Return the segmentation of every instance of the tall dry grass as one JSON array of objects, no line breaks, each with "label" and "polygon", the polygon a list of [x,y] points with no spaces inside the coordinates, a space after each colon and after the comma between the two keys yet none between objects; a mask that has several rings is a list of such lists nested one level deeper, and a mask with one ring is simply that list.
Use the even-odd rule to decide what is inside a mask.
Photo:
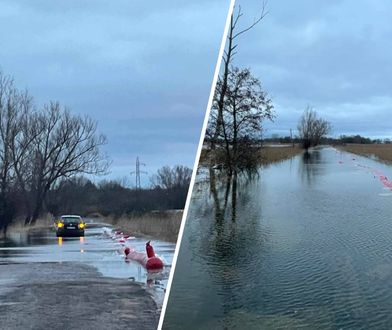
[{"label": "tall dry grass", "polygon": [[289,159],[303,152],[303,150],[300,146],[296,145],[293,148],[290,144],[290,146],[284,146],[280,147],[268,146],[260,148],[259,151],[260,163],[263,165],[267,165]]},{"label": "tall dry grass", "polygon": [[137,235],[142,235],[156,238],[162,240],[175,243],[177,239],[183,212],[182,210],[174,210],[172,211],[164,211],[150,212],[140,215],[123,216],[116,219],[109,217],[105,217],[104,220],[120,230],[126,233]]},{"label": "tall dry grass", "polygon": [[[257,156],[257,160],[260,165],[267,165],[289,159],[303,152],[303,150],[298,144],[293,147],[290,143],[290,145],[272,146],[254,147],[253,151]],[[206,166],[210,164],[217,163],[224,163],[225,159],[224,150],[220,149],[214,151],[207,149],[203,149],[200,158],[200,164]]]},{"label": "tall dry grass", "polygon": [[384,163],[392,164],[392,144],[348,144],[341,146],[337,146],[338,149],[356,154],[367,157],[375,157],[381,161],[386,162]]},{"label": "tall dry grass", "polygon": [[37,230],[45,228],[49,228],[53,226],[54,224],[53,218],[51,214],[46,214],[37,219],[37,220],[34,225],[25,225],[24,223],[24,219],[20,218],[16,219],[10,224],[7,227],[6,231],[5,233],[2,229],[0,232],[0,239],[3,239],[9,235],[25,235],[31,230]]},{"label": "tall dry grass", "polygon": [[46,214],[37,219],[37,221],[32,225],[25,225],[24,223],[24,219],[16,219],[8,226],[7,231],[8,232],[18,232],[22,233],[34,229],[48,228],[52,226],[53,226],[54,222],[53,216],[50,214]]}]

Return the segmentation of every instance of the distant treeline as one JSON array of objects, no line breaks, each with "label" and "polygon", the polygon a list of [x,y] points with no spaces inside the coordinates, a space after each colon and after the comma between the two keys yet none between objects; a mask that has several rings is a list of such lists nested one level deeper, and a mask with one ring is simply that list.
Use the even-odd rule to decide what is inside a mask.
[{"label": "distant treeline", "polygon": [[84,216],[95,213],[101,214],[105,216],[111,216],[118,217],[124,215],[128,215],[144,213],[148,211],[157,210],[184,209],[184,207],[191,175],[191,169],[181,166],[175,166],[175,168],[163,167],[154,178],[155,183],[150,188],[138,189],[124,187],[120,181],[103,181],[97,184],[83,177],[78,177],[60,182],[56,188],[49,191],[46,206],[47,211],[55,215],[66,214],[80,214]]},{"label": "distant treeline", "polygon": [[[390,139],[372,139],[358,135],[343,135],[338,138],[323,137],[320,143],[323,144],[337,145],[342,144],[391,144],[392,142]],[[291,138],[290,136],[280,137],[263,138],[263,142],[272,143],[285,143],[283,144],[292,143],[300,143],[303,141],[299,137],[295,137]]]}]

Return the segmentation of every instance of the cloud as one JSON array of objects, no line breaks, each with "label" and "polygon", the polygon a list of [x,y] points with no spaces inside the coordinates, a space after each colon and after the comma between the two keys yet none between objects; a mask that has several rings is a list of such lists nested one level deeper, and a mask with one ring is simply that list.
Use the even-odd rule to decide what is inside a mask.
[{"label": "cloud", "polygon": [[[391,132],[380,120],[386,119],[392,105],[390,98],[390,86],[392,82],[392,47],[390,46],[392,38],[392,28],[389,15],[392,9],[392,3],[385,0],[379,0],[372,2],[365,1],[341,0],[322,2],[303,0],[292,2],[280,0],[268,1],[268,13],[263,22],[240,39],[239,53],[236,58],[236,65],[251,67],[255,75],[261,79],[265,88],[272,96],[277,109],[278,119],[274,125],[267,125],[270,132],[286,130],[291,127],[295,128],[298,117],[307,104],[314,106],[318,112],[331,120],[336,134],[347,132],[356,132],[373,136],[390,136]],[[259,1],[237,1],[242,7],[244,13],[242,25],[251,22],[260,5]]]},{"label": "cloud", "polygon": [[[129,168],[124,168],[137,154],[148,159],[149,166],[155,168],[176,163],[192,166],[199,138],[229,4],[228,0],[199,1],[195,2],[179,1],[147,3],[141,0],[133,1],[120,0],[113,3],[101,0],[88,1],[64,0],[56,1],[46,0],[5,0],[0,3],[0,28],[3,32],[0,36],[0,68],[6,73],[14,76],[16,84],[21,88],[28,88],[38,104],[57,99],[76,113],[88,114],[99,122],[99,130],[108,137],[109,143],[105,149],[113,159],[113,168],[117,175],[127,175]],[[186,144],[186,148],[174,141],[181,141]]]}]

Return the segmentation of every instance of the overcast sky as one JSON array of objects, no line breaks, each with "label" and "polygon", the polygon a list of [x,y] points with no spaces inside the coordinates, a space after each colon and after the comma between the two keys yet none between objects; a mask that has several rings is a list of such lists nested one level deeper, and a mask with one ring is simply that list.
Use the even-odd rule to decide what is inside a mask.
[{"label": "overcast sky", "polygon": [[[289,128],[296,128],[299,117],[307,105],[313,106],[318,113],[332,123],[334,137],[343,134],[359,134],[375,137],[392,137],[391,111],[392,107],[392,29],[391,21],[392,0],[333,0],[325,1],[303,0],[290,1],[284,0],[269,0],[267,6],[269,13],[259,25],[241,39],[236,64],[240,66],[250,67],[255,75],[260,78],[265,88],[272,96],[278,117],[274,124],[267,124],[268,134],[277,133],[289,136]],[[257,0],[236,0],[237,5],[241,4],[244,15],[242,21],[243,26],[253,21],[262,2]]]},{"label": "overcast sky", "polygon": [[[150,175],[163,165],[183,164],[192,167],[199,139],[229,4],[228,0],[181,1],[177,0],[147,2],[143,0],[119,0],[115,1],[91,0],[82,1],[78,0],[0,0],[0,68],[4,73],[13,75],[18,88],[27,88],[40,105],[51,100],[57,100],[76,113],[88,114],[99,122],[99,131],[107,136],[108,144],[105,149],[113,161],[111,178],[127,176],[133,168],[137,154],[146,165],[145,169]],[[145,176],[143,182],[149,183]]]}]

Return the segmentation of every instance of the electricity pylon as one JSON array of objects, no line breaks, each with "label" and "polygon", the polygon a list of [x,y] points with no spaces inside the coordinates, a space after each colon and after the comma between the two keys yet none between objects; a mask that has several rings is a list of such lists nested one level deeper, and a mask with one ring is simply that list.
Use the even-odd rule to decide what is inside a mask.
[{"label": "electricity pylon", "polygon": [[146,166],[146,164],[142,163],[139,161],[139,157],[137,157],[136,160],[136,167],[135,171],[130,172],[131,175],[135,175],[136,181],[136,189],[141,189],[141,174],[147,174],[147,172],[142,170],[140,170],[140,166]]}]

